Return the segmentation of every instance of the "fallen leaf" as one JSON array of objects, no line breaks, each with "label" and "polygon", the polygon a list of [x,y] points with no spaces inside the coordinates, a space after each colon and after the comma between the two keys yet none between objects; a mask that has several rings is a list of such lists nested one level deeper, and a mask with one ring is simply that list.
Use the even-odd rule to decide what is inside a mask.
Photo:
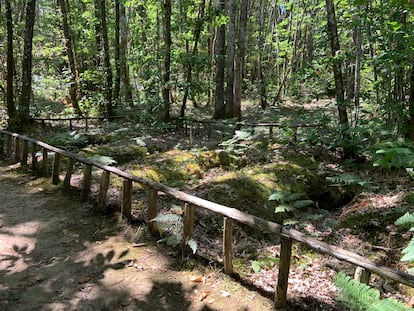
[{"label": "fallen leaf", "polygon": [[221,291],[220,292],[222,297],[227,298],[225,297],[229,297],[232,295],[228,292],[223,290]]},{"label": "fallen leaf", "polygon": [[209,296],[211,292],[210,290],[208,290],[204,291],[201,295],[200,294],[199,301],[203,301],[205,299]]},{"label": "fallen leaf", "polygon": [[205,282],[205,278],[202,276],[191,275],[190,278],[190,279],[192,282],[196,282],[200,283],[201,282]]}]

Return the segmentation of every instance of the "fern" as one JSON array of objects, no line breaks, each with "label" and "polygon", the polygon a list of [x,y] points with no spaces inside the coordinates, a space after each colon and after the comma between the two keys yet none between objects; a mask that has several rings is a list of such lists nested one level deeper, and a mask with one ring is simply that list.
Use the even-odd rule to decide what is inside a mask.
[{"label": "fern", "polygon": [[339,301],[354,311],[414,311],[414,309],[405,305],[403,302],[388,298],[386,299],[380,299],[380,292],[376,289],[372,288],[365,284],[359,282],[346,275],[342,272],[339,272],[334,279],[335,284],[340,290]]},{"label": "fern", "polygon": [[275,213],[294,212],[301,208],[308,206],[313,204],[313,201],[306,199],[302,199],[306,194],[301,192],[293,193],[285,191],[277,191],[269,196],[268,201],[276,201],[280,203],[275,209]]},{"label": "fern", "polygon": [[407,212],[407,213],[400,217],[395,221],[395,225],[401,227],[406,228],[410,228],[414,227],[414,214]]},{"label": "fern", "polygon": [[333,176],[327,177],[326,176],[326,180],[333,183],[333,186],[343,185],[350,186],[357,185],[363,187],[364,187],[370,184],[370,183],[356,176],[349,174],[341,174]]},{"label": "fern", "polygon": [[[395,221],[395,225],[398,226],[406,228],[410,228],[410,232],[414,230],[414,214],[408,212],[402,216]],[[403,256],[400,261],[406,261],[413,262],[414,260],[414,239],[413,237],[405,249],[404,247],[402,252]]]}]

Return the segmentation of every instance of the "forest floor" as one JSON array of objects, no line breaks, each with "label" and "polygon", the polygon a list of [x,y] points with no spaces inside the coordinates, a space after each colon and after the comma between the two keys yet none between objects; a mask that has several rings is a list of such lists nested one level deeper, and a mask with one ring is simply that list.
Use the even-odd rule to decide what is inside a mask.
[{"label": "forest floor", "polygon": [[149,238],[146,244],[134,245],[124,239],[120,228],[113,217],[105,217],[94,213],[89,203],[84,204],[43,184],[4,162],[0,162],[0,310],[6,311],[41,310],[55,311],[66,310],[230,310],[271,310],[272,302],[255,291],[246,288],[215,270],[196,266],[182,270],[180,260]]},{"label": "forest floor", "polygon": [[[0,277],[5,280],[0,288],[0,310],[69,310],[77,308],[87,310],[271,310],[278,272],[279,238],[239,226],[235,227],[234,264],[237,278],[222,275],[222,219],[202,212],[196,212],[195,238],[198,244],[196,256],[182,263],[180,250],[158,242],[146,233],[146,189],[134,189],[133,206],[134,223],[119,222],[117,214],[99,215],[93,211],[101,173],[94,171],[91,201],[81,204],[78,193],[64,194],[44,178],[35,178],[17,166],[3,165],[0,175],[1,188],[0,197],[0,239],[12,239],[9,243],[0,245]],[[292,193],[306,192],[314,206],[294,215],[297,222],[291,226],[313,237],[358,253],[380,264],[407,271],[407,264],[400,262],[401,252],[413,234],[394,226],[394,221],[405,212],[413,210],[414,200],[412,178],[404,172],[396,171],[387,172],[372,167],[372,163],[344,163],[337,152],[326,147],[331,138],[324,129],[307,127],[295,134],[288,126],[281,128],[272,139],[263,130],[259,138],[234,141],[237,151],[221,143],[232,137],[232,129],[214,128],[211,136],[207,136],[207,128],[194,126],[190,132],[174,127],[148,127],[128,120],[117,123],[100,124],[85,133],[80,124],[70,133],[60,125],[33,132],[30,136],[46,139],[50,144],[64,147],[96,160],[106,162],[134,175],[155,180],[198,196],[274,221],[276,204],[267,200],[272,191],[279,189]],[[289,310],[345,310],[337,301],[339,295],[332,278],[342,270],[352,276],[355,267],[316,253],[298,244],[294,244],[288,290]],[[245,111],[246,121],[257,122],[305,123],[335,117],[335,109],[325,100],[301,106],[273,107],[258,116],[257,109]],[[411,289],[373,275],[369,283],[379,290],[382,296],[407,301],[414,295]],[[108,197],[110,211],[119,207],[120,181],[112,177]],[[161,213],[169,214],[177,205],[161,195],[158,204]],[[82,182],[81,168],[77,167],[71,185],[79,187]],[[192,277],[203,282],[191,282]]]}]

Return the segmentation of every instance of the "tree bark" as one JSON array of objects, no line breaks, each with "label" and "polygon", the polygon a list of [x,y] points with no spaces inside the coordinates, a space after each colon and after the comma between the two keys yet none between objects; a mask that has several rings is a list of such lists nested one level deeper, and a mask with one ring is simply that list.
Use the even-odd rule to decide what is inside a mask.
[{"label": "tree bark", "polygon": [[[225,61],[225,23],[219,26],[216,32],[216,36],[215,51],[214,51],[216,62],[215,94],[214,119],[221,119],[225,117],[225,100],[224,95]],[[216,8],[220,15],[224,15],[225,5],[225,0],[217,0],[216,4]]]},{"label": "tree bark", "polygon": [[235,62],[236,38],[236,20],[237,4],[237,0],[228,0],[228,13],[229,19],[228,30],[227,43],[226,66],[226,82],[227,80],[226,88],[225,111],[225,116],[228,118],[234,118],[234,109],[235,99],[234,95],[235,89]]},{"label": "tree bark", "polygon": [[69,68],[71,72],[71,81],[69,89],[69,94],[72,105],[78,115],[81,115],[81,111],[78,102],[78,95],[80,98],[80,81],[79,72],[77,69],[73,44],[73,36],[70,28],[68,15],[69,13],[69,3],[65,0],[58,0],[58,5],[60,6],[62,17],[62,26],[64,39],[64,43],[66,52],[68,58]]},{"label": "tree bark", "polygon": [[29,113],[32,89],[32,57],[33,34],[34,30],[35,14],[36,0],[28,0],[26,7],[25,35],[24,40],[24,48],[22,66],[22,75],[21,77],[22,81],[20,93],[19,110],[18,116],[20,125],[24,125],[28,124],[30,116]]},{"label": "tree bark", "polygon": [[120,57],[120,0],[115,0],[115,41],[114,45],[115,55],[115,72],[114,93],[113,97],[115,102],[117,107],[120,101],[120,88],[121,80]]},{"label": "tree bark", "polygon": [[[195,27],[194,34],[194,40],[193,47],[191,53],[192,56],[195,57],[198,51],[198,44],[200,39],[201,33],[203,27],[205,11],[206,1],[204,0],[200,3],[199,12],[197,23]],[[185,116],[186,105],[189,94],[190,88],[192,81],[192,61],[190,60],[187,65],[186,78],[186,83],[185,90],[182,103],[180,114],[181,118]]]},{"label": "tree bark", "polygon": [[170,78],[171,56],[171,44],[172,46],[171,37],[171,21],[172,5],[171,0],[164,0],[164,21],[163,25],[164,31],[164,74],[163,81],[164,83],[162,91],[163,104],[162,119],[165,123],[170,121],[170,97],[171,93]]},{"label": "tree bark", "polygon": [[112,84],[113,82],[112,71],[110,63],[110,54],[108,37],[106,15],[106,9],[105,0],[98,0],[99,4],[101,21],[101,31],[103,43],[104,53],[104,71],[106,78],[106,99],[105,116],[112,116],[115,114],[116,108],[113,104],[112,95]]},{"label": "tree bark", "polygon": [[6,93],[6,103],[8,118],[8,122],[9,128],[13,129],[15,125],[15,119],[16,109],[14,101],[14,66],[13,43],[13,24],[11,7],[10,0],[6,0],[5,3],[6,14],[7,24],[7,74],[6,78],[7,82]]},{"label": "tree bark", "polygon": [[245,55],[246,39],[247,28],[248,12],[249,0],[241,0],[240,9],[239,29],[238,40],[238,47],[236,57],[235,68],[235,72],[234,91],[235,89],[234,97],[233,116],[236,117],[240,122],[242,117],[241,112],[242,87],[243,81],[243,72]]},{"label": "tree bark", "polygon": [[130,80],[129,70],[127,62],[127,55],[128,45],[127,47],[128,39],[128,29],[127,25],[125,5],[124,5],[123,1],[120,1],[119,16],[120,38],[120,64],[121,86],[121,93],[125,98],[126,103],[130,106],[133,106],[133,100],[132,91],[131,87]]},{"label": "tree bark", "polygon": [[[330,41],[332,57],[333,68],[335,84],[335,92],[337,103],[339,119],[343,140],[349,140],[349,123],[347,113],[347,109],[345,104],[344,89],[342,74],[341,61],[339,58],[339,54],[341,53],[340,48],[335,11],[333,0],[326,0],[326,6],[328,26],[328,33]],[[344,157],[348,158],[353,156],[351,149],[348,147],[344,147]],[[348,146],[349,142],[347,144],[345,141],[345,146]]]}]

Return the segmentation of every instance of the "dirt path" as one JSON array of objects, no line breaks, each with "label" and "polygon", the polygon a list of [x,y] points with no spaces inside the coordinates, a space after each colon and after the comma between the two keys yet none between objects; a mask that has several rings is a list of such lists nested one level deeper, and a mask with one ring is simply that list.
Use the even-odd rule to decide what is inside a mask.
[{"label": "dirt path", "polygon": [[[75,198],[64,195],[59,191],[48,191],[38,185],[30,176],[17,173],[15,168],[0,162],[0,310],[6,311],[27,310],[213,310],[272,310],[271,301],[245,288],[217,271],[180,271],[176,259],[151,241],[145,247],[134,247],[118,233],[115,219],[96,215],[88,204],[82,204]],[[206,282],[197,283],[190,280],[191,275],[201,275]]]}]

